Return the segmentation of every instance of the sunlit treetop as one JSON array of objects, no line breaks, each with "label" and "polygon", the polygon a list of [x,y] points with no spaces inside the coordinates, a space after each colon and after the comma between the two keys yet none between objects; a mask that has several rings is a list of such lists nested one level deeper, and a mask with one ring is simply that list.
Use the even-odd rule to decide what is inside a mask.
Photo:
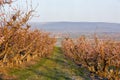
[{"label": "sunlit treetop", "polygon": [[0,5],[6,4],[10,4],[14,1],[12,0],[0,0]]}]

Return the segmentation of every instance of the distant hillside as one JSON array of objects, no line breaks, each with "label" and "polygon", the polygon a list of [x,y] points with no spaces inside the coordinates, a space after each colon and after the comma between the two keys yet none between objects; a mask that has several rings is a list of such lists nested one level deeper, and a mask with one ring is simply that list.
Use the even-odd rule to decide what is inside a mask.
[{"label": "distant hillside", "polygon": [[76,33],[81,32],[88,32],[86,33],[91,32],[98,32],[102,33],[100,32],[113,33],[120,32],[120,24],[115,23],[111,23],[97,22],[55,22],[41,23],[35,22],[37,23],[29,23],[32,25],[32,29],[38,28],[39,29],[46,30],[44,31],[57,32],[70,32],[74,33],[78,32]]}]

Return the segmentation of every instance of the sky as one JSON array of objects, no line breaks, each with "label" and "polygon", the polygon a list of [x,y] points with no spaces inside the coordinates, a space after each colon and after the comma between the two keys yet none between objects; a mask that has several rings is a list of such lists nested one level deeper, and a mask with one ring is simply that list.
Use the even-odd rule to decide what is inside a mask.
[{"label": "sky", "polygon": [[[32,3],[32,4],[34,8],[37,7],[36,12],[37,15],[39,15],[39,17],[35,17],[30,21],[35,22],[58,22],[65,21],[70,22],[68,21],[73,22],[105,22],[120,23],[120,0],[33,0]],[[19,2],[19,4],[22,2],[17,1],[18,4]],[[22,5],[25,5],[25,3],[22,3]],[[27,1],[30,2],[30,0]],[[24,6],[23,7],[24,9]]]}]

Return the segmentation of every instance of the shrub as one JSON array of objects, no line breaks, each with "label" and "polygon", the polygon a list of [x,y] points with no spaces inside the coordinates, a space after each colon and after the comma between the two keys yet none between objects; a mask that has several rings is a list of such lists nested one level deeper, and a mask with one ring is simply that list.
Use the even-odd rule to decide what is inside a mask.
[{"label": "shrub", "polygon": [[85,36],[81,36],[79,39],[73,40],[69,38],[65,38],[62,43],[62,48],[66,56],[70,58],[72,60],[77,64],[80,65],[80,64],[88,69],[91,73],[99,75],[101,77],[110,79],[117,80],[119,79],[120,71],[119,72],[120,64],[120,43],[112,40],[102,40],[96,37],[94,37],[94,40],[87,39]]},{"label": "shrub", "polygon": [[[30,24],[29,26],[28,22],[30,19],[34,10],[24,11],[20,10],[16,8],[15,10],[11,9],[13,10],[10,9],[10,11],[9,13],[5,12],[4,7],[4,4],[8,3],[6,2],[1,3],[0,1],[0,5],[1,5],[3,5],[3,7],[1,6],[0,7],[2,8],[0,8],[3,14],[3,16],[0,16],[0,66],[3,67],[10,67],[19,66],[23,63],[30,61],[38,57],[48,56],[52,51],[54,47],[56,40],[53,36],[52,38],[49,33],[38,30],[30,30]],[[10,7],[12,8],[14,7]],[[13,14],[10,14],[11,13]]]}]

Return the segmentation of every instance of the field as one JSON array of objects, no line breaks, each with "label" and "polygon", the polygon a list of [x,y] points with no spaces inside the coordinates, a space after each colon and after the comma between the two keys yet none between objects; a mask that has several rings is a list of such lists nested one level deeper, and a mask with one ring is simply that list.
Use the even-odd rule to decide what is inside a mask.
[{"label": "field", "polygon": [[[59,45],[55,45],[61,47],[55,47],[54,45],[54,48],[49,56],[46,56],[42,58],[37,58],[29,62],[32,64],[26,63],[25,64],[27,65],[22,66],[7,68],[7,74],[3,75],[1,75],[1,79],[7,79],[24,80],[28,79],[29,80],[92,80],[99,80],[103,79],[108,80],[119,80],[119,42],[111,39],[110,38],[105,40],[102,40],[95,36],[94,37],[92,40],[84,36],[81,36],[81,37],[77,39],[67,38],[58,39],[59,43]],[[60,41],[62,41],[61,44],[62,45],[60,45]]]}]

